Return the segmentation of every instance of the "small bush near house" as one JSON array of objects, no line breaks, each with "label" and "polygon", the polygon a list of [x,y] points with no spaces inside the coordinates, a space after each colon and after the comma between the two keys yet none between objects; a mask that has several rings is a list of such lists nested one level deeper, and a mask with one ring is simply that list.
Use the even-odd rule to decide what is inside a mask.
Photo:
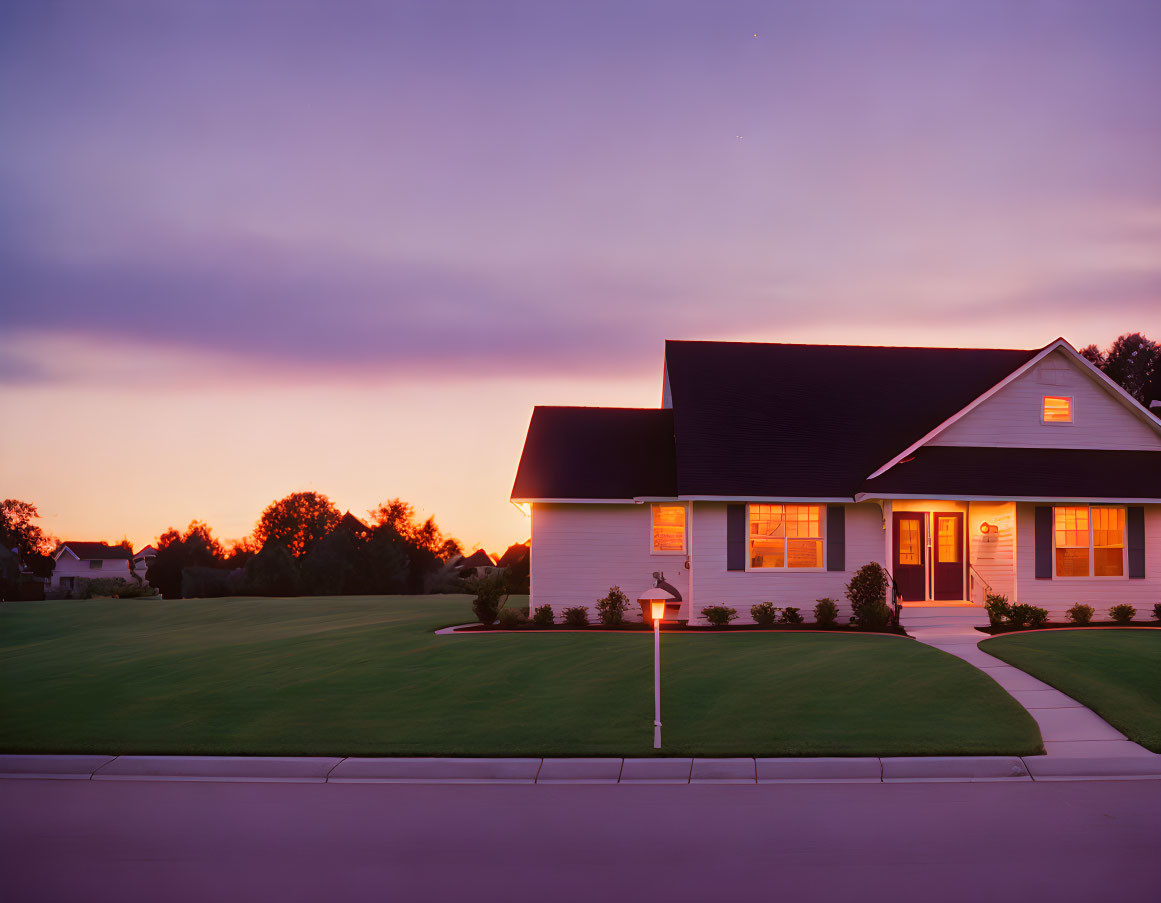
[{"label": "small bush near house", "polygon": [[563,609],[562,615],[564,624],[573,627],[581,627],[588,626],[587,606],[577,606]]},{"label": "small bush near house", "polygon": [[1030,610],[1028,614],[1028,626],[1032,628],[1042,628],[1047,624],[1049,615],[1048,611],[1042,607],[1030,606]]},{"label": "small bush near house", "polygon": [[551,605],[544,605],[535,608],[532,621],[535,626],[542,627],[552,626],[554,623],[554,613]]},{"label": "small bush near house", "polygon": [[1011,607],[1008,616],[1010,626],[1016,629],[1022,629],[1033,623],[1040,616],[1036,613],[1046,611],[1027,604],[1018,604]]},{"label": "small bush near house", "polygon": [[710,626],[717,627],[724,627],[728,626],[729,622],[737,617],[736,609],[720,605],[704,607],[701,611],[702,616],[709,622]]},{"label": "small bush near house", "polygon": [[1153,614],[1154,620],[1161,621],[1161,604],[1153,604]]},{"label": "small bush near house", "polygon": [[518,608],[502,608],[498,615],[498,620],[500,628],[510,629],[523,626],[528,623],[528,618],[525,612]]},{"label": "small bush near house", "polygon": [[87,599],[98,597],[110,597],[119,596],[122,591],[129,586],[128,582],[120,578],[82,578],[77,580],[77,587],[75,591],[78,598]]},{"label": "small bush near house", "polygon": [[1006,595],[986,592],[984,607],[991,627],[999,627],[1004,619],[1010,617],[1011,609]]},{"label": "small bush near house", "polygon": [[749,611],[754,622],[760,626],[767,627],[773,626],[777,622],[779,609],[770,601],[752,605]]},{"label": "small bush near house", "polygon": [[888,582],[886,571],[875,561],[861,567],[852,577],[846,588],[846,595],[851,604],[852,612],[851,622],[862,629],[881,630],[891,622],[891,611],[886,602]]},{"label": "small bush near house", "polygon": [[1136,609],[1132,606],[1128,604],[1120,604],[1109,608],[1109,616],[1117,623],[1130,623],[1136,614]]},{"label": "small bush near house", "polygon": [[1094,614],[1094,609],[1088,605],[1077,603],[1072,606],[1066,613],[1069,620],[1073,623],[1079,625],[1086,625],[1090,623]]},{"label": "small bush near house", "polygon": [[827,598],[823,598],[818,600],[814,608],[814,615],[816,624],[821,627],[829,628],[834,626],[837,620],[838,610],[837,604],[833,599]]},{"label": "small bush near house", "polygon": [[783,610],[779,623],[792,624],[799,624],[803,622],[803,618],[800,613],[800,609],[796,607],[788,607]]},{"label": "small bush near house", "polygon": [[131,583],[119,589],[117,594],[120,599],[151,597],[156,596],[157,592],[154,588],[146,583]]},{"label": "small bush near house", "polygon": [[497,572],[484,577],[468,581],[468,589],[476,594],[472,602],[473,612],[478,620],[486,627],[491,626],[508,596],[505,580],[502,572]]},{"label": "small bush near house", "polygon": [[596,601],[596,606],[598,617],[602,624],[607,627],[613,627],[620,626],[624,620],[624,613],[628,606],[628,597],[618,586],[614,586],[609,589],[607,596]]}]

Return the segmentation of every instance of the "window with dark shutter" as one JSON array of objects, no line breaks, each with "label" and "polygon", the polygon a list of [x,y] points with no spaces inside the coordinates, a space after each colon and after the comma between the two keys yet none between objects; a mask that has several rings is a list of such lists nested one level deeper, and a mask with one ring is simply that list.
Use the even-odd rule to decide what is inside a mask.
[{"label": "window with dark shutter", "polygon": [[1053,509],[1049,506],[1036,506],[1035,511],[1035,579],[1051,579],[1053,571],[1052,557],[1053,553]]},{"label": "window with dark shutter", "polygon": [[1144,508],[1140,506],[1127,507],[1126,514],[1128,565],[1128,578],[1133,579],[1145,579],[1145,525]]},{"label": "window with dark shutter", "polygon": [[826,543],[827,551],[826,570],[831,571],[845,571],[845,505],[827,505]]},{"label": "window with dark shutter", "polygon": [[728,504],[726,508],[727,543],[727,571],[744,571],[746,567],[746,561],[748,530],[746,514],[746,504]]}]

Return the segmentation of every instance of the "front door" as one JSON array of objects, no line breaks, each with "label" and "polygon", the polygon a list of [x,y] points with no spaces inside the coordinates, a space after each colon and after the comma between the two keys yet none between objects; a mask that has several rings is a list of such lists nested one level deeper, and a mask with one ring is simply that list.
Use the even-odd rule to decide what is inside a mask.
[{"label": "front door", "polygon": [[923,601],[926,597],[925,538],[925,515],[919,512],[895,512],[893,530],[894,562],[893,572],[899,593],[903,601]]},{"label": "front door", "polygon": [[964,600],[964,566],[963,561],[964,517],[962,513],[933,513],[933,600]]}]

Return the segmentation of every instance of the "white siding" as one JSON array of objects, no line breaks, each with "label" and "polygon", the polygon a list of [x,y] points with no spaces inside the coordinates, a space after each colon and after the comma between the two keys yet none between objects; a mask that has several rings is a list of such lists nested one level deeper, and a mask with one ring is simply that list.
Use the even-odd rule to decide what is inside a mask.
[{"label": "white siding", "polygon": [[[1011,502],[970,502],[967,521],[970,564],[990,586],[993,592],[1008,596],[1010,601],[1015,598],[1016,578],[1016,505]],[[984,589],[978,585],[971,601],[981,605],[984,600]],[[980,525],[985,522],[996,529],[985,535],[980,532]]]},{"label": "white siding", "polygon": [[596,600],[605,596],[611,586],[618,585],[630,598],[629,619],[640,620],[640,610],[635,596],[652,586],[652,573],[660,570],[688,602],[688,572],[685,568],[686,554],[651,554],[651,505],[550,504],[535,503],[532,509],[531,573],[532,579],[530,607],[551,604],[558,616],[564,607],[588,605],[590,622],[596,622]]},{"label": "white siding", "polygon": [[855,570],[871,561],[885,563],[885,544],[882,511],[876,502],[846,505],[845,546],[845,571],[766,570],[758,572],[728,571],[726,567],[726,503],[695,503],[693,515],[693,621],[703,622],[700,616],[701,608],[718,604],[730,606],[738,610],[738,623],[751,623],[750,606],[756,603],[771,601],[779,607],[798,606],[806,622],[813,620],[813,609],[818,598],[833,598],[839,606],[839,624],[846,624],[851,612],[845,596],[846,584]]},{"label": "white siding", "polygon": [[[1100,385],[1067,353],[1057,350],[930,441],[929,445],[1046,448],[1068,448],[1161,450],[1161,436],[1135,416],[1106,388]],[[1071,396],[1074,422],[1070,424],[1045,424],[1040,421],[1044,395]]]},{"label": "white siding", "polygon": [[1161,505],[1145,505],[1146,577],[1142,579],[1115,578],[1111,577],[1035,579],[1035,504],[1020,502],[1017,506],[1017,572],[1016,601],[1047,608],[1053,621],[1065,620],[1064,613],[1076,602],[1091,605],[1095,610],[1094,620],[1108,620],[1108,609],[1115,604],[1130,603],[1137,609],[1136,621],[1149,621],[1152,617],[1152,606],[1161,601]]},{"label": "white siding", "polygon": [[92,579],[119,578],[126,580],[131,579],[128,559],[108,559],[102,560],[100,568],[91,568],[88,560],[77,560],[66,552],[55,563],[51,583],[52,587],[57,588],[61,587],[60,578],[65,577]]}]

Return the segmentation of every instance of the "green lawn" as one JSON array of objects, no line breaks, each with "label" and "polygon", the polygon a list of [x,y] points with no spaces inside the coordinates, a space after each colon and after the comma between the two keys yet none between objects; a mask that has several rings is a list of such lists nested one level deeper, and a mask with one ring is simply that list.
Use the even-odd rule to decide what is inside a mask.
[{"label": "green lawn", "polygon": [[[471,619],[465,596],[13,603],[0,605],[0,749],[7,752],[420,755],[652,755],[652,642],[648,634],[557,634],[433,636],[433,629]],[[718,755],[1027,754],[1042,747],[1032,718],[980,671],[953,657],[905,638],[884,635],[752,634],[662,636],[664,753]]]},{"label": "green lawn", "polygon": [[1011,634],[984,641],[981,646],[985,651],[1050,684],[1093,710],[1131,739],[1154,752],[1161,753],[1161,630],[1117,630],[1101,629],[1055,631],[1026,634]]}]

